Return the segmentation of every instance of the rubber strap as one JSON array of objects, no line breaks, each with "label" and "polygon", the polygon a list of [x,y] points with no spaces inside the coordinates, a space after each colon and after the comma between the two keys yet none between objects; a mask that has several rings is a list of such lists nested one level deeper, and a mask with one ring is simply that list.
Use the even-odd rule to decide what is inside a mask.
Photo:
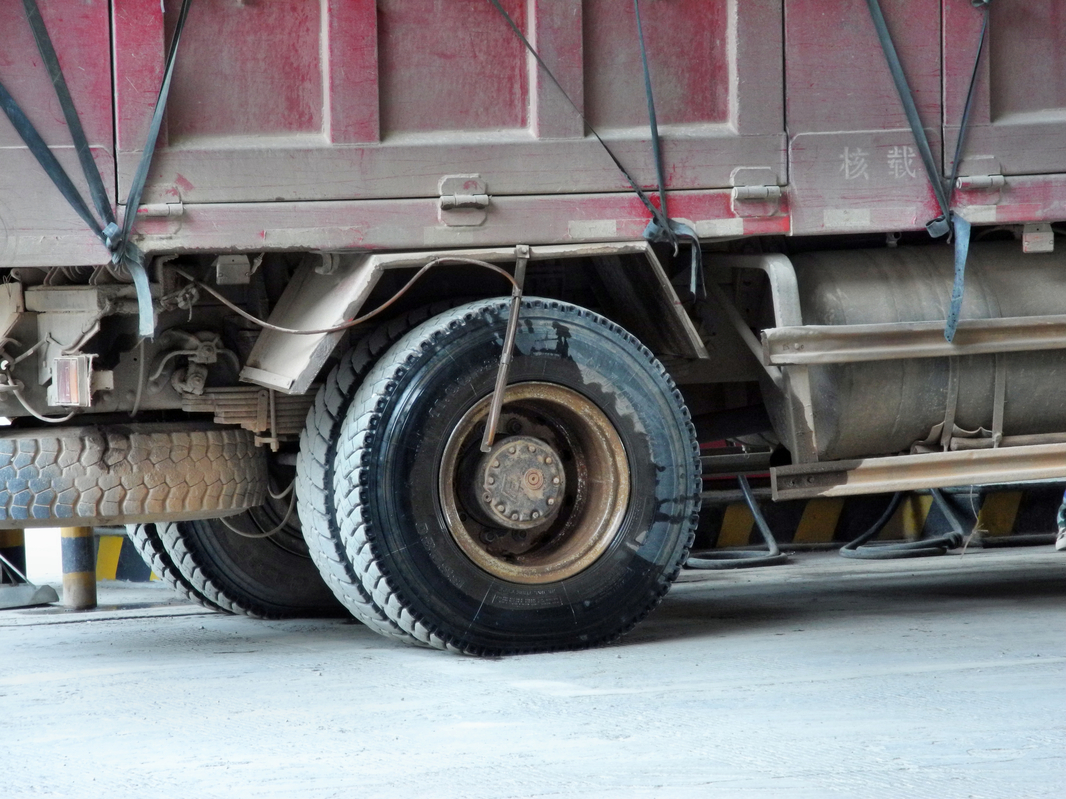
[{"label": "rubber strap", "polygon": [[[643,32],[639,0],[633,0],[637,31],[641,55],[646,99],[655,168],[662,215],[669,220],[661,145],[646,46]],[[673,239],[676,253],[676,237],[668,227],[666,233]]]},{"label": "rubber strap", "polygon": [[487,0],[503,18],[537,63],[582,121],[584,125],[598,142],[649,212],[652,218],[642,235],[647,241],[671,243],[677,252],[679,240],[691,241],[693,247],[690,286],[693,294],[701,298],[705,296],[705,289],[703,285],[702,260],[698,237],[690,227],[669,219],[666,210],[666,198],[657,123],[655,117],[646,52],[640,23],[639,4],[634,0],[644,68],[645,85],[647,94],[661,207],[656,207],[564,88],[540,55],[498,0]]},{"label": "rubber strap", "polygon": [[950,212],[948,195],[933,156],[929,142],[919,116],[915,102],[885,20],[878,0],[866,0],[883,51],[926,172],[941,211],[941,216],[929,222],[926,226],[931,236],[938,238],[950,232]]},{"label": "rubber strap", "polygon": [[661,219],[663,226],[667,226],[665,216],[649,199],[646,194],[593,126],[589,122],[581,110],[565,90],[540,55],[522,32],[508,12],[504,9],[499,0],[488,0],[506,21],[514,33],[533,57],[545,74],[552,82],[582,120],[585,126],[593,135],[619,171],[625,178],[654,219]]},{"label": "rubber strap", "polygon": [[79,216],[101,241],[105,240],[103,229],[93,215],[67,173],[59,163],[48,146],[5,87],[0,82],[0,105],[17,133],[59,191]]},{"label": "rubber strap", "polygon": [[634,0],[634,10],[641,53],[645,91],[656,173],[662,214],[654,216],[643,232],[643,236],[647,241],[672,244],[676,257],[681,240],[689,241],[691,248],[690,275],[690,291],[694,298],[705,299],[706,293],[703,281],[702,254],[697,235],[692,228],[670,218],[668,210],[661,141],[657,121],[650,70],[641,17],[639,0]]},{"label": "rubber strap", "polygon": [[154,313],[143,253],[129,241],[132,232],[161,127],[181,37],[192,0],[183,0],[166,60],[164,76],[157,98],[145,146],[128,194],[119,241],[119,245],[112,257],[113,263],[125,265],[133,280],[138,297],[139,317],[139,335],[152,336],[155,328]]},{"label": "rubber strap", "polygon": [[103,221],[102,227],[106,230],[107,226],[116,221],[111,206],[100,172],[92,155],[91,149],[72,99],[56,53],[44,23],[36,0],[23,0],[24,9],[43,63],[48,72],[62,110],[98,215]]},{"label": "rubber strap", "polygon": [[878,36],[928,177],[941,210],[941,216],[927,223],[926,227],[930,235],[937,238],[953,231],[955,240],[955,258],[954,279],[950,305],[947,315],[944,334],[947,341],[953,341],[961,311],[966,263],[970,237],[970,224],[952,213],[951,204],[975,93],[975,88],[988,25],[990,0],[970,0],[973,6],[981,9],[984,17],[956,145],[951,176],[946,186],[938,171],[908,83],[878,1],[866,0]]},{"label": "rubber strap", "polygon": [[[951,215],[955,237],[955,268],[951,302],[945,328],[945,339],[949,342],[953,341],[960,315],[964,289],[965,270],[969,245],[971,226],[969,222],[956,215]],[[954,196],[960,163],[974,98],[979,69],[988,27],[990,0],[972,0],[972,4],[982,10],[983,16],[981,31],[956,145],[949,185],[949,205]]]},{"label": "rubber strap", "polygon": [[153,114],[147,142],[132,183],[121,228],[117,224],[99,171],[92,157],[91,149],[74,105],[57,56],[35,0],[23,0],[24,8],[40,54],[57,95],[95,205],[103,224],[94,217],[83,197],[41,136],[6,88],[0,82],[0,106],[25,144],[57,188],[79,216],[108,249],[113,263],[123,265],[129,272],[137,293],[140,336],[153,336],[155,327],[154,312],[144,254],[129,241],[160,130],[180,39],[192,0],[183,0],[174,34],[168,53],[163,81]]},{"label": "rubber strap", "polygon": [[951,342],[954,337],[961,312],[961,308],[964,290],[965,273],[971,234],[971,223],[961,216],[953,215],[952,220],[954,232],[954,279],[949,311],[947,315],[944,334],[947,341]]}]

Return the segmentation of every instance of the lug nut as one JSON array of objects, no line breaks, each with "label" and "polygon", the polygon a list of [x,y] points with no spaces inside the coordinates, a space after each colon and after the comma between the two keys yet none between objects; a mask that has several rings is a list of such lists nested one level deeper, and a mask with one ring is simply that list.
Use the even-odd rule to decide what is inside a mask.
[{"label": "lug nut", "polygon": [[519,513],[515,512],[516,513],[512,513],[510,518],[514,521],[519,521],[520,517]]},{"label": "lug nut", "polygon": [[486,483],[489,485],[494,485],[495,483],[495,478],[490,476],[486,478]]},{"label": "lug nut", "polygon": [[502,503],[498,503],[495,507],[495,509],[499,512],[503,513],[506,509],[505,505]]},{"label": "lug nut", "polygon": [[555,499],[551,497],[550,496],[547,500],[547,504],[552,507],[555,503]]}]

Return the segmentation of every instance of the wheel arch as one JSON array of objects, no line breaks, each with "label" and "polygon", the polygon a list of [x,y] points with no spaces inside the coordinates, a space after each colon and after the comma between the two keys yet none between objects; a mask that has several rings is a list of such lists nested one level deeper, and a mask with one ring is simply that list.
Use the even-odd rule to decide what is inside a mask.
[{"label": "wheel arch", "polygon": [[[650,244],[640,241],[529,247],[531,279],[535,281],[540,267],[547,262],[581,261],[595,277],[606,306],[603,314],[638,337],[654,354],[704,360],[710,357],[694,324],[683,307],[665,269]],[[464,258],[506,266],[517,258],[515,246],[461,250],[360,254],[308,253],[268,318],[270,325],[291,329],[318,329],[337,325],[369,309],[380,282],[390,271],[417,269],[437,259]],[[268,328],[260,335],[241,374],[241,379],[289,394],[305,393],[343,338],[342,332],[300,336]],[[450,288],[446,277],[462,267],[444,263],[425,278],[436,301],[465,290]],[[547,281],[537,287],[537,294],[552,299],[566,299]]]}]

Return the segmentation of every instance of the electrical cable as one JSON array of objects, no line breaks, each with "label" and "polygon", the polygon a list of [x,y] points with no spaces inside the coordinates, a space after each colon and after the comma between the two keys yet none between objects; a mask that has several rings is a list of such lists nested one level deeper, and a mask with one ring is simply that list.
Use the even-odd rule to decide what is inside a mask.
[{"label": "electrical cable", "polygon": [[302,335],[325,335],[350,329],[381,314],[401,298],[430,269],[443,264],[461,264],[479,266],[490,270],[502,276],[517,289],[517,284],[513,276],[500,267],[484,261],[460,257],[441,257],[427,263],[397,292],[388,300],[369,313],[332,327],[319,329],[301,330],[281,327],[259,319],[240,308],[208,285],[197,280],[181,269],[173,269],[176,273],[194,285],[206,291],[230,309],[249,321],[266,329],[285,334]]},{"label": "electrical cable", "polygon": [[[287,511],[281,521],[272,529],[268,531],[259,533],[248,533],[240,530],[231,525],[223,516],[219,518],[223,525],[236,534],[243,537],[251,539],[262,539],[270,537],[280,531],[285,527],[292,515],[296,502],[296,495],[292,491]],[[291,491],[294,481],[289,488],[278,497],[268,490],[272,497],[279,499]]]},{"label": "electrical cable", "polygon": [[64,417],[51,417],[45,416],[35,410],[24,397],[21,392],[22,381],[16,381],[12,384],[12,393],[15,397],[22,405],[26,411],[39,420],[51,424],[58,424],[69,420],[75,415],[76,411],[72,411]]}]

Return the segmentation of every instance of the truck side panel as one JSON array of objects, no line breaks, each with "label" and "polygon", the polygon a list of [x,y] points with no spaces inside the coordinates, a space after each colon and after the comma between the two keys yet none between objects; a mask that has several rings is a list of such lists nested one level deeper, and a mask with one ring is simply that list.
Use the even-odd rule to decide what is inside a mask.
[{"label": "truck side panel", "polygon": [[[443,175],[478,173],[492,196],[627,191],[627,183],[496,11],[485,0],[347,0],[286,0],[267,4],[197,4],[191,12],[176,73],[166,138],[160,143],[146,202],[220,203],[437,197]],[[664,132],[669,185],[678,190],[730,187],[737,167],[761,168],[774,184],[786,181],[781,82],[781,1],[677,0],[645,8],[645,31]],[[509,0],[504,6],[535,43],[569,94],[642,183],[655,184],[633,8],[605,0]],[[178,9],[169,3],[165,20],[157,0],[115,0],[115,22],[120,194],[125,193],[135,169],[163,62],[164,35]]]},{"label": "truck side panel", "polygon": [[[106,259],[106,250],[56,190],[5,116],[0,121],[0,266],[37,266],[97,264]],[[49,31],[75,105],[112,203],[114,199],[115,169],[113,150],[112,98],[108,6],[107,0],[85,0],[75,3],[58,0],[39,0],[42,17]],[[0,47],[0,80],[43,137],[76,185],[88,194],[56,94],[40,58],[21,3],[7,2],[0,4],[0,29],[4,41]]]}]

